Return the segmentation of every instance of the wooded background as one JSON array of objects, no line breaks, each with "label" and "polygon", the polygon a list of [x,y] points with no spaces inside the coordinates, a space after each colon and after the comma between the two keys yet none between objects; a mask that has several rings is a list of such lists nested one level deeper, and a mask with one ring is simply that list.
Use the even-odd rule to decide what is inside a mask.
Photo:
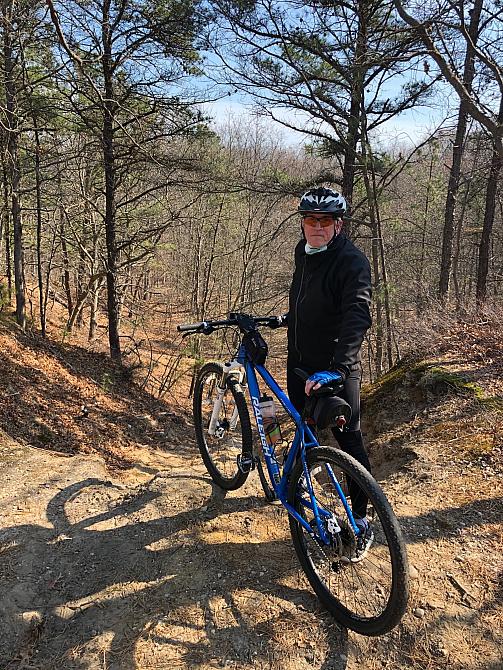
[{"label": "wooded background", "polygon": [[[2,0],[0,96],[1,131],[0,304],[14,304],[20,327],[47,335],[48,315],[55,304],[68,314],[60,336],[85,332],[90,342],[106,336],[111,358],[127,363],[141,350],[150,352],[147,368],[152,368],[153,348],[144,344],[152,329],[171,343],[175,323],[220,317],[235,309],[261,314],[284,312],[301,222],[295,212],[298,195],[314,185],[327,185],[342,191],[351,205],[346,232],[368,255],[374,275],[373,326],[366,343],[366,372],[372,379],[393,365],[412,343],[408,323],[420,323],[434,313],[448,319],[500,309],[503,280],[503,200],[501,184],[503,153],[503,3],[499,0],[409,2],[378,0],[348,2],[135,0],[76,0],[36,2]],[[444,118],[435,131],[416,142],[383,140],[386,128],[408,110],[429,108]],[[204,109],[229,94],[238,94],[257,111],[213,123]],[[202,357],[200,341],[174,353],[159,386],[174,378],[181,356]],[[297,148],[273,131],[270,120],[280,118],[286,127],[303,131]]]}]

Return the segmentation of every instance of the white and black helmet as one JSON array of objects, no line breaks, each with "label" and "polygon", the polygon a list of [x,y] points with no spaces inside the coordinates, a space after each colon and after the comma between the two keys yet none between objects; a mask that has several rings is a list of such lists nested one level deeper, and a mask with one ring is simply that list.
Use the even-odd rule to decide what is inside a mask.
[{"label": "white and black helmet", "polygon": [[308,191],[302,195],[300,201],[298,209],[299,213],[317,212],[331,214],[337,217],[341,217],[346,213],[347,205],[345,198],[339,193],[331,189],[319,187]]}]

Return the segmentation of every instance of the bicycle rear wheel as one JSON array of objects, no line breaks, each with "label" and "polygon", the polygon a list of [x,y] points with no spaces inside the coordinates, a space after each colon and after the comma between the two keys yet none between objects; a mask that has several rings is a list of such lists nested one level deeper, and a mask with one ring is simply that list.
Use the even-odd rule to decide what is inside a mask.
[{"label": "bicycle rear wheel", "polygon": [[261,445],[259,445],[257,455],[255,460],[258,473],[260,481],[265,497],[268,502],[272,502],[276,500],[276,494],[270,483],[266,462],[263,454]]},{"label": "bicycle rear wheel", "polygon": [[204,463],[214,482],[224,490],[234,490],[242,486],[247,479],[248,473],[240,470],[238,466],[238,457],[244,454],[252,456],[252,437],[250,420],[245,398],[237,380],[233,376],[228,377],[214,436],[210,435],[208,429],[223,372],[222,366],[217,363],[206,363],[198,373],[194,387],[193,402],[193,412],[196,440]]},{"label": "bicycle rear wheel", "polygon": [[[322,603],[340,624],[363,635],[382,635],[397,625],[405,611],[408,599],[408,566],[404,541],[396,518],[384,494],[369,472],[354,459],[343,452],[329,447],[318,447],[309,450],[306,455],[308,469],[317,504],[332,515],[323,521],[325,531],[331,540],[329,546],[314,539],[299,522],[290,515],[290,527],[294,546],[302,567],[312,587]],[[332,477],[337,479],[349,503],[348,482],[350,478],[367,494],[373,513],[371,521],[374,537],[373,542],[363,558],[355,560],[357,541]],[[317,534],[315,515],[302,501],[310,501],[305,473],[300,458],[292,472],[289,490],[289,502]]]}]

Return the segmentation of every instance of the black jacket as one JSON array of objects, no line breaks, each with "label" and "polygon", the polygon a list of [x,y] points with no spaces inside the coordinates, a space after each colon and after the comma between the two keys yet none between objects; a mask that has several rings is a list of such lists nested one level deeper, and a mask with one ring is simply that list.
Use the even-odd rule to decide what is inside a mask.
[{"label": "black jacket", "polygon": [[308,256],[305,251],[305,240],[301,240],[295,250],[295,270],[289,296],[288,329],[288,343],[289,367],[304,367],[307,371],[338,370],[345,377],[359,366],[361,346],[365,333],[371,324],[370,308],[371,292],[370,266],[366,256],[347,238],[342,233],[332,240],[326,251]]}]

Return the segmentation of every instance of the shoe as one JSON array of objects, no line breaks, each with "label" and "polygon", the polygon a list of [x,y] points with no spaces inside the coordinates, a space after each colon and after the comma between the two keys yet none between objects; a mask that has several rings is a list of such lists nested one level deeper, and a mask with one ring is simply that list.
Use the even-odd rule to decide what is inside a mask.
[{"label": "shoe", "polygon": [[367,518],[356,518],[355,523],[361,531],[360,535],[357,537],[356,546],[350,559],[351,563],[357,563],[364,559],[372,545],[374,540],[374,533],[371,525]]},{"label": "shoe", "polygon": [[355,538],[353,534],[353,539],[351,543],[345,544],[344,549],[344,555],[341,560],[345,563],[358,563],[364,559],[372,545],[374,540],[374,535],[372,527],[367,518],[355,518],[355,522],[361,533]]}]

